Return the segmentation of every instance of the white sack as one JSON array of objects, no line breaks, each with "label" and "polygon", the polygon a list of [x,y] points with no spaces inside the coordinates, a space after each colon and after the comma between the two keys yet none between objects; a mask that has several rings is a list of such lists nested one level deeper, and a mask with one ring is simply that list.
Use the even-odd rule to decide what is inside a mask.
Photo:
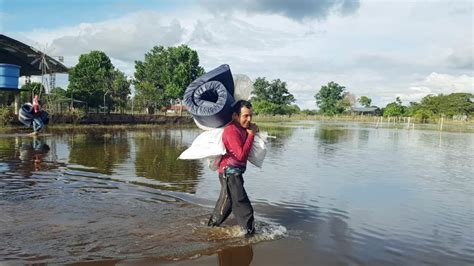
[{"label": "white sack", "polygon": [[266,145],[268,134],[267,132],[259,132],[255,135],[252,147],[248,157],[248,161],[254,165],[260,168],[261,168],[266,155],[267,150],[266,149]]},{"label": "white sack", "polygon": [[[191,146],[180,155],[178,159],[185,159],[189,160],[196,159],[207,159],[209,168],[214,171],[218,169],[218,165],[221,159],[221,156],[227,152],[222,140],[223,128],[219,128],[202,132],[193,142]],[[266,154],[266,146],[265,144],[267,140],[268,134],[267,132],[258,132],[255,136],[248,159],[249,162],[258,167],[261,168]]]},{"label": "white sack", "polygon": [[249,100],[252,92],[254,88],[252,80],[247,76],[242,74],[235,74],[234,76],[233,74],[234,84],[234,97],[235,101],[244,100]]},{"label": "white sack", "polygon": [[193,142],[191,146],[182,153],[178,158],[187,160],[197,159],[201,159],[213,156],[222,155],[226,153],[226,150],[222,140],[222,135],[225,128],[218,128],[202,132]]}]

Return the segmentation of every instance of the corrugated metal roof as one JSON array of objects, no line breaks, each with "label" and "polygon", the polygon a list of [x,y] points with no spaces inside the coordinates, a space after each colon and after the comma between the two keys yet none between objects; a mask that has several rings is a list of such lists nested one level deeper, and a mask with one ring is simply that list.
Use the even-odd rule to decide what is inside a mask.
[{"label": "corrugated metal roof", "polygon": [[356,112],[374,112],[379,108],[377,107],[353,107],[352,106],[351,111]]},{"label": "corrugated metal roof", "polygon": [[63,64],[38,50],[28,45],[6,36],[0,33],[0,63],[12,64],[21,66],[20,72],[20,76],[42,75],[42,57],[44,57],[46,73],[67,73],[69,69],[65,66]]}]

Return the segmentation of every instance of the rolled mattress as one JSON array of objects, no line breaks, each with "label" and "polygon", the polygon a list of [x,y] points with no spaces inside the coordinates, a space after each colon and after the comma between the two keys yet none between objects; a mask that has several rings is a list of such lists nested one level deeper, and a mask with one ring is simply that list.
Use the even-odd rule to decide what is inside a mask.
[{"label": "rolled mattress", "polygon": [[46,111],[42,110],[40,110],[38,117],[39,115],[39,117],[42,121],[44,125],[47,125],[49,122],[49,115]]},{"label": "rolled mattress", "polygon": [[208,72],[191,83],[186,90],[183,98],[183,102],[191,114],[192,114],[197,125],[204,129],[214,128],[218,128],[223,126],[230,122],[232,118],[232,105],[235,101],[233,96],[234,88],[233,78],[228,65],[222,65],[217,68]]},{"label": "rolled mattress", "polygon": [[[24,125],[28,127],[32,126],[33,118],[34,120],[33,111],[33,107],[31,103],[25,103],[20,109],[19,111],[18,118],[20,122]],[[44,110],[40,110],[37,119],[40,119],[44,125],[49,124],[49,114],[45,111]]]},{"label": "rolled mattress", "polygon": [[33,117],[32,110],[33,112],[33,107],[31,103],[26,103],[24,104],[23,104],[19,111],[18,118],[21,123],[28,127],[30,127],[32,123]]},{"label": "rolled mattress", "polygon": [[225,88],[223,84],[218,81],[210,81],[205,83],[193,90],[187,90],[184,96],[184,104],[187,106],[188,110],[193,116],[198,125],[201,125],[207,128],[218,128],[223,126],[230,122],[232,118],[232,103],[234,103],[234,99],[231,93]]}]

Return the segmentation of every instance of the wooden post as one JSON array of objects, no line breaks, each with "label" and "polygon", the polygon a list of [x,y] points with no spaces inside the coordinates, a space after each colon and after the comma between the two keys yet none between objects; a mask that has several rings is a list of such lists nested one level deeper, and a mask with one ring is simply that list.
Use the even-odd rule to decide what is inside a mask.
[{"label": "wooden post", "polygon": [[408,130],[410,127],[410,123],[411,117],[408,117],[407,128]]},{"label": "wooden post", "polygon": [[441,117],[440,123],[440,127],[439,130],[442,131],[443,129],[444,117]]},{"label": "wooden post", "polygon": [[20,93],[19,91],[14,94],[14,114],[17,115],[18,115],[20,102]]}]

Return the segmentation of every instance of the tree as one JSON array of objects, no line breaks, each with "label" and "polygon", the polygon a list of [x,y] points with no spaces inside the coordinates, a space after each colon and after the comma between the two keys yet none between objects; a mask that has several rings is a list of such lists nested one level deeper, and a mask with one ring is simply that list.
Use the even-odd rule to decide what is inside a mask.
[{"label": "tree", "polygon": [[254,95],[252,98],[253,108],[258,115],[259,113],[266,114],[270,114],[274,115],[279,114],[286,114],[290,115],[299,111],[298,107],[292,104],[295,100],[294,96],[288,91],[286,82],[284,82],[279,79],[274,80],[271,82],[267,81],[264,77],[258,77],[254,83],[254,89],[252,93]]},{"label": "tree", "polygon": [[[181,46],[164,48],[163,46],[154,46],[150,52],[146,53],[144,61],[135,61],[135,83],[138,97],[143,104],[147,104],[146,108],[150,111],[154,111],[157,108],[169,104],[171,100],[181,99],[187,86],[198,77],[204,73],[204,69],[199,66],[199,60],[197,52],[182,44]],[[159,102],[150,101],[151,97]]]},{"label": "tree", "polygon": [[384,109],[383,115],[386,116],[400,116],[404,115],[404,114],[406,107],[402,105],[402,103],[399,97],[396,97],[396,98],[395,102],[389,103]]},{"label": "tree", "polygon": [[316,104],[318,105],[320,109],[323,114],[332,115],[342,113],[344,110],[343,106],[339,105],[338,102],[342,100],[344,96],[345,87],[338,84],[332,81],[326,85],[322,86],[319,92],[314,96],[316,100]]},{"label": "tree", "polygon": [[120,110],[122,114],[127,104],[128,97],[131,93],[130,88],[131,82],[127,80],[127,79],[123,72],[122,72],[118,70],[114,70],[113,73],[113,80],[111,86],[111,90],[110,97],[112,101],[110,102],[109,107],[109,111],[111,105],[117,106],[121,109]]},{"label": "tree", "polygon": [[469,115],[474,113],[474,104],[471,100],[474,96],[472,93],[451,93],[453,94],[445,95],[441,94],[437,95],[427,95],[422,99],[420,104],[422,109],[428,110],[436,116],[440,116],[443,115],[451,117],[455,115]]},{"label": "tree", "polygon": [[159,108],[162,104],[164,95],[163,93],[157,93],[156,87],[150,82],[141,82],[136,84],[135,89],[136,90],[135,101],[136,105],[140,108],[145,109],[148,114],[154,114],[155,109]]},{"label": "tree", "polygon": [[366,96],[361,96],[358,100],[359,103],[364,107],[370,107],[371,105],[372,99],[371,99]]},{"label": "tree", "polygon": [[35,95],[39,95],[43,93],[45,93],[45,88],[42,83],[36,82],[32,82],[30,83],[24,84],[20,89],[20,103],[31,102],[34,96]]},{"label": "tree", "polygon": [[308,115],[316,115],[318,114],[317,110],[304,109],[300,111],[301,114]]},{"label": "tree", "polygon": [[59,97],[65,97],[63,98],[67,97],[67,93],[66,90],[65,90],[60,87],[57,87],[53,88],[50,92],[51,95]]},{"label": "tree", "polygon": [[410,117],[415,116],[416,113],[420,110],[421,106],[421,104],[416,102],[410,102],[408,106],[405,110],[405,115]]},{"label": "tree", "polygon": [[81,55],[78,64],[70,70],[68,92],[73,95],[74,98],[87,102],[90,107],[99,107],[103,102],[104,95],[111,87],[114,67],[109,58],[104,52],[98,51],[91,51],[90,53]]},{"label": "tree", "polygon": [[356,99],[355,95],[349,92],[345,92],[344,91],[342,100],[338,101],[337,106],[338,108],[343,110],[344,111],[350,111],[353,106],[355,105]]}]

